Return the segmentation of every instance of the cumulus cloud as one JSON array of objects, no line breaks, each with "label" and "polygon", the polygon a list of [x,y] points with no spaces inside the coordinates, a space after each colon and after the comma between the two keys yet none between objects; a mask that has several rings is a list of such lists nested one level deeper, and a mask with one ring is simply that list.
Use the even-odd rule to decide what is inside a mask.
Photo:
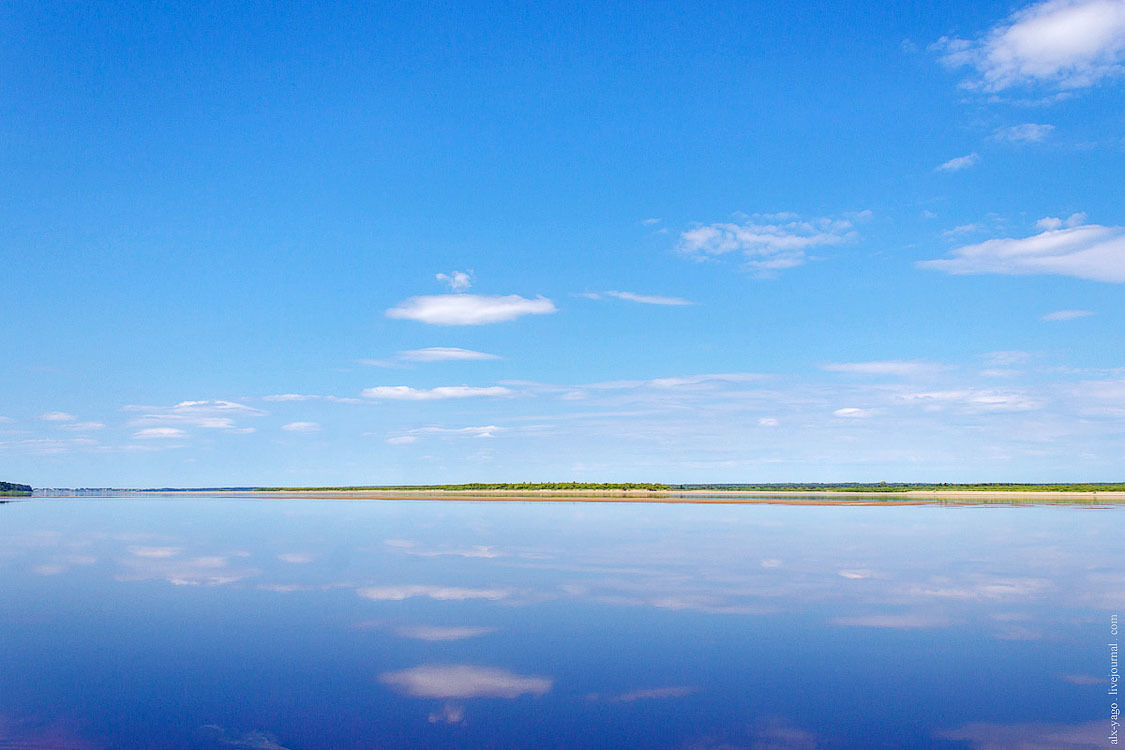
[{"label": "cumulus cloud", "polygon": [[943,37],[932,47],[942,54],[943,62],[951,68],[971,67],[976,74],[962,83],[965,88],[994,93],[1018,86],[1045,85],[1063,91],[1089,87],[1103,80],[1121,75],[1125,61],[1125,3],[1120,0],[1046,0],[1020,10],[979,38],[971,40]]},{"label": "cumulus cloud", "polygon": [[994,138],[1014,143],[1034,143],[1044,141],[1056,127],[1049,124],[1023,123],[1014,126],[998,128],[994,133]]},{"label": "cumulus cloud", "polygon": [[529,314],[548,314],[556,312],[557,308],[551,300],[541,296],[534,299],[525,298],[518,295],[492,296],[469,294],[449,294],[418,296],[409,298],[397,306],[386,310],[387,318],[413,320],[435,325],[479,325],[510,321]]},{"label": "cumulus cloud", "polygon": [[973,166],[979,162],[980,158],[978,154],[974,152],[967,155],[950,159],[937,167],[935,171],[953,172],[963,170]]},{"label": "cumulus cloud", "polygon": [[449,274],[439,273],[434,276],[437,280],[447,284],[453,292],[462,292],[470,288],[472,272],[453,271]]},{"label": "cumulus cloud", "polygon": [[395,672],[385,672],[378,677],[381,682],[414,697],[449,699],[484,698],[488,697],[514,699],[526,694],[538,696],[551,691],[553,680],[544,677],[520,675],[501,669],[468,665],[425,665]]},{"label": "cumulus cloud", "polygon": [[77,419],[76,415],[60,411],[52,411],[40,415],[40,419],[44,421],[61,422],[69,422]]},{"label": "cumulus cloud", "polygon": [[133,438],[145,440],[150,439],[177,439],[186,437],[187,433],[182,429],[166,427],[144,428],[133,434]]},{"label": "cumulus cloud", "polygon": [[1094,315],[1093,311],[1078,309],[1064,309],[1048,313],[1042,316],[1042,320],[1049,321],[1067,321]]},{"label": "cumulus cloud", "polygon": [[457,601],[474,599],[499,600],[508,597],[510,592],[503,589],[488,589],[453,587],[429,585],[403,585],[397,586],[370,587],[358,589],[357,592],[361,597],[377,601],[400,601],[417,597],[425,597],[436,600],[445,601]]},{"label": "cumulus cloud", "polygon": [[[682,254],[699,259],[735,254],[744,259],[744,267],[756,276],[765,277],[775,275],[778,271],[804,264],[810,259],[808,252],[818,247],[827,247],[841,244],[858,237],[854,220],[825,218],[801,219],[796,214],[756,214],[744,223],[716,223],[694,227],[682,233],[678,248]],[[856,219],[869,217],[869,211],[856,215]]]},{"label": "cumulus cloud", "polygon": [[1125,227],[1095,225],[1066,226],[1062,219],[1043,219],[1038,226],[1046,231],[1026,238],[1001,238],[964,246],[953,250],[950,258],[920,261],[917,266],[960,275],[989,273],[1015,275],[1048,274],[1061,275],[1106,282],[1125,283]]},{"label": "cumulus cloud", "polygon": [[454,641],[483,636],[495,632],[497,628],[487,627],[455,626],[404,626],[395,630],[399,636],[410,639],[434,642]]},{"label": "cumulus cloud", "polygon": [[676,297],[646,295],[625,291],[607,291],[603,293],[608,296],[623,300],[646,304],[669,306],[684,306],[696,304],[693,302],[684,298]]},{"label": "cumulus cloud", "polygon": [[285,424],[280,429],[291,432],[308,433],[320,431],[321,427],[317,422],[307,422],[299,421]]},{"label": "cumulus cloud", "polygon": [[484,387],[462,386],[444,386],[427,389],[418,389],[408,386],[378,386],[364,389],[361,395],[372,399],[422,401],[479,397],[493,397],[510,395],[512,391],[506,387],[496,386]]},{"label": "cumulus cloud", "polygon": [[945,368],[940,365],[934,363],[917,360],[884,360],[882,361],[854,362],[850,363],[830,363],[822,365],[821,369],[832,372],[868,375],[885,375],[906,376],[930,374]]}]

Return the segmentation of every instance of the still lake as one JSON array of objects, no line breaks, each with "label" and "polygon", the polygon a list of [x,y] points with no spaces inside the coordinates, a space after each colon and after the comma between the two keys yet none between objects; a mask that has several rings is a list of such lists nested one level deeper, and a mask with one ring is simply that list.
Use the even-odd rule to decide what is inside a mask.
[{"label": "still lake", "polygon": [[34,499],[0,504],[0,748],[683,748],[1089,748],[1110,746],[1110,620],[1125,609],[1121,542],[1125,508],[1058,506],[823,506],[192,498]]}]

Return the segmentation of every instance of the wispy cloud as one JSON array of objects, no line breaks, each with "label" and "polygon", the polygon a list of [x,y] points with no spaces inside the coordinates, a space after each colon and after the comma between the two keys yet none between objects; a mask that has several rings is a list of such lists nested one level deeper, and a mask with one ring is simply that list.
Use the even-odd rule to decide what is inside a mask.
[{"label": "wispy cloud", "polygon": [[451,626],[405,626],[397,628],[396,632],[399,636],[410,639],[434,642],[456,641],[483,636],[495,632],[497,628],[489,627]]},{"label": "wispy cloud", "polygon": [[1053,124],[1023,123],[1017,125],[999,128],[994,131],[994,138],[1016,144],[1043,142],[1055,128]]},{"label": "wispy cloud", "polygon": [[497,360],[502,358],[497,355],[455,347],[431,347],[421,349],[400,351],[388,359],[368,359],[358,360],[362,364],[383,367],[398,368],[406,364],[451,361]]},{"label": "wispy cloud", "polygon": [[833,413],[834,416],[846,419],[864,419],[878,414],[878,410],[865,408],[850,407],[836,409]]},{"label": "wispy cloud", "polygon": [[1064,309],[1048,313],[1042,316],[1042,320],[1049,321],[1067,321],[1091,316],[1095,313],[1089,310],[1075,309]]},{"label": "wispy cloud", "polygon": [[1098,281],[1120,283],[1125,282],[1125,227],[1095,225],[1063,226],[1063,219],[1047,219],[1040,222],[1039,227],[1049,227],[1039,234],[1024,238],[1001,238],[964,246],[953,250],[950,258],[921,261],[916,264],[922,268],[944,271],[953,274],[997,274],[1020,275],[1043,274],[1063,275]]},{"label": "wispy cloud", "polygon": [[869,217],[870,212],[862,212],[853,218],[823,218],[803,219],[794,214],[755,214],[743,223],[723,222],[698,226],[681,233],[678,249],[682,254],[699,259],[736,254],[742,258],[744,268],[759,277],[771,276],[784,269],[802,265],[810,259],[809,251],[819,247],[835,246],[857,238],[855,220]]},{"label": "wispy cloud", "polygon": [[[488,425],[484,426],[474,426],[458,428],[446,428],[433,426],[412,429],[407,432],[407,436],[420,436],[427,435],[451,437],[491,438],[500,432],[506,429],[495,425]],[[406,442],[415,442],[411,440]]]},{"label": "wispy cloud", "polygon": [[499,386],[482,387],[464,386],[444,386],[427,389],[419,389],[408,386],[377,386],[364,389],[361,394],[367,398],[379,400],[399,400],[416,401],[454,399],[478,397],[494,397],[510,395],[512,391],[508,388]]},{"label": "wispy cloud", "polygon": [[[670,306],[684,306],[696,304],[686,298],[639,294],[626,291],[606,291],[600,294],[619,299],[644,304]],[[590,294],[590,298],[596,298],[600,296],[599,294]]]},{"label": "wispy cloud", "polygon": [[182,429],[167,427],[156,427],[141,429],[133,434],[134,439],[148,440],[153,439],[180,439],[186,437],[187,433]]},{"label": "wispy cloud", "polygon": [[932,47],[942,54],[943,63],[952,68],[971,67],[976,74],[962,83],[965,88],[994,93],[1021,86],[1044,85],[1063,91],[1089,87],[1103,80],[1122,75],[1125,59],[1125,4],[1118,0],[1046,0],[1018,11],[980,37],[972,40],[943,37]]},{"label": "wispy cloud", "polygon": [[196,401],[185,401],[169,407],[131,405],[124,407],[125,411],[143,412],[142,415],[130,421],[131,426],[144,427],[148,426],[189,427],[226,430],[232,432],[252,432],[254,428],[241,428],[235,423],[236,418],[265,416],[267,412],[235,402],[216,400],[200,400]]},{"label": "wispy cloud", "polygon": [[301,402],[318,400],[337,403],[363,403],[362,399],[351,397],[341,397],[329,395],[317,395],[289,393],[285,394],[280,394],[264,396],[262,400],[273,402]]},{"label": "wispy cloud", "polygon": [[61,425],[61,428],[75,432],[84,432],[95,431],[103,429],[107,426],[104,423],[92,421],[85,421]]},{"label": "wispy cloud", "polygon": [[551,300],[541,296],[534,299],[525,298],[518,295],[494,296],[467,294],[413,296],[386,312],[387,318],[413,320],[429,324],[446,326],[491,324],[514,320],[525,315],[555,313],[557,309]]},{"label": "wispy cloud", "polygon": [[281,429],[289,432],[308,433],[317,432],[321,430],[321,425],[315,422],[301,421],[284,424]]},{"label": "wispy cloud", "polygon": [[498,600],[508,597],[510,593],[507,589],[490,589],[455,587],[430,585],[401,585],[360,588],[356,591],[361,597],[377,601],[400,601],[417,597],[424,597],[441,601],[459,601],[475,599]]},{"label": "wispy cloud", "polygon": [[44,421],[57,422],[67,422],[77,420],[76,416],[72,414],[60,411],[52,411],[40,415],[39,418]]},{"label": "wispy cloud", "polygon": [[943,163],[937,167],[935,171],[952,172],[961,171],[975,165],[980,162],[980,156],[974,152],[967,155],[953,158]]},{"label": "wispy cloud", "polygon": [[908,376],[932,374],[945,369],[943,365],[919,360],[882,360],[877,361],[842,363],[829,363],[821,365],[821,369],[832,372],[838,372],[851,374]]}]

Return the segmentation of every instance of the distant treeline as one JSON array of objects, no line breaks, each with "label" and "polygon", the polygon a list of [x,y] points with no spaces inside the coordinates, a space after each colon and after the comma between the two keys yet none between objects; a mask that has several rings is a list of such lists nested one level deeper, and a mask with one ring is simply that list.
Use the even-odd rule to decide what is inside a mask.
[{"label": "distant treeline", "polygon": [[5,482],[0,482],[0,496],[31,496],[32,492],[32,487],[28,485]]},{"label": "distant treeline", "polygon": [[524,491],[547,490],[641,490],[667,492],[699,490],[724,491],[823,491],[860,492],[957,491],[1125,492],[1125,483],[1064,483],[1046,484],[1024,483],[945,483],[923,484],[901,483],[774,483],[752,484],[679,484],[641,483],[546,482],[542,483],[478,483],[435,485],[404,485],[312,487],[261,487],[256,491],[399,491],[422,490],[470,491],[520,490]]},{"label": "distant treeline", "polygon": [[547,482],[545,483],[478,483],[435,485],[361,486],[309,487],[269,487],[255,488],[259,491],[323,491],[428,490],[467,491],[506,490],[634,490],[669,491],[676,486],[653,483],[602,483],[580,482]]}]

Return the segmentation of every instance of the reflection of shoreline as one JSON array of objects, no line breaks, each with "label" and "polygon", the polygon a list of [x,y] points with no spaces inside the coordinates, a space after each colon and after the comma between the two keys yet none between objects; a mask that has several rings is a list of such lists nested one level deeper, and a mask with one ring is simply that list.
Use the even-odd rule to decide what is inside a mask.
[{"label": "reflection of shoreline", "polygon": [[[1108,505],[1125,504],[1125,492],[1016,491],[983,491],[975,490],[945,491],[913,490],[890,493],[872,493],[841,491],[712,491],[705,490],[665,492],[638,490],[600,490],[584,491],[562,490],[408,490],[364,491],[360,490],[230,491],[158,491],[123,492],[115,497],[134,499],[148,497],[170,498],[291,499],[451,500],[472,501],[575,502],[697,504],[853,505],[870,506],[1007,504],[1012,505]],[[74,495],[41,495],[34,499],[81,499]]]}]

